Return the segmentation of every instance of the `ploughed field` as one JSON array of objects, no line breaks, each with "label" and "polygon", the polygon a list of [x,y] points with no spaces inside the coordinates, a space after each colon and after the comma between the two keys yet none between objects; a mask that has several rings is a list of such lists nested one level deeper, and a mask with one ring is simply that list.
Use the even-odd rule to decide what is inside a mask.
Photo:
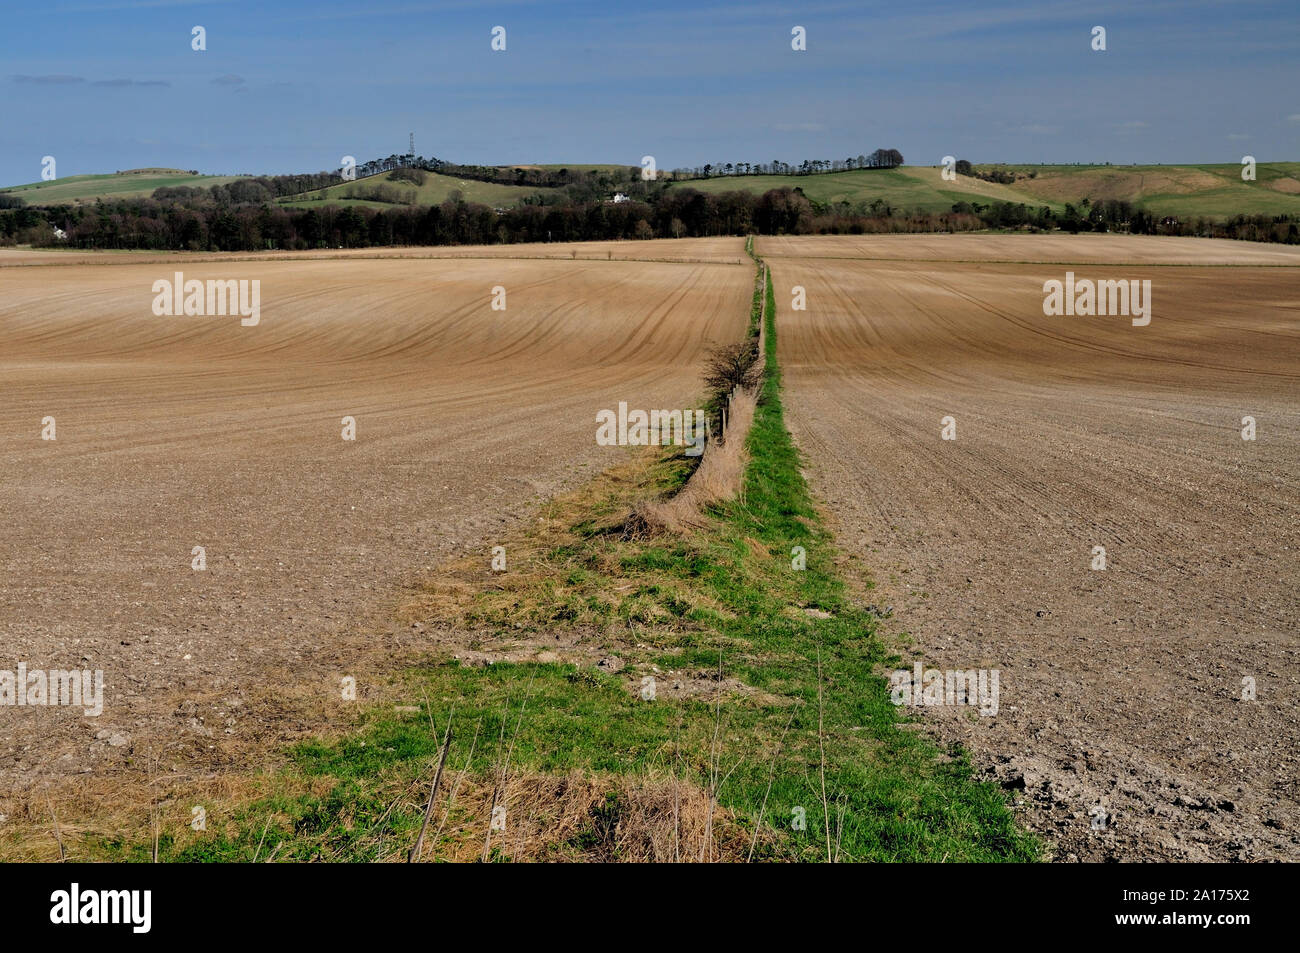
[{"label": "ploughed field", "polygon": [[[395,629],[391,606],[412,575],[453,554],[489,551],[504,523],[527,516],[540,500],[621,459],[622,450],[595,445],[596,414],[625,400],[634,409],[695,407],[705,346],[743,337],[754,277],[741,239],[547,246],[440,249],[255,256],[0,252],[0,514],[0,635],[8,668],[99,669],[104,671],[104,712],[96,719],[66,708],[0,707],[0,794],[144,760],[216,748],[233,738],[276,740],[275,698],[316,694],[338,699],[341,675],[397,646],[418,646],[419,634]],[[260,280],[260,321],[245,327],[238,315],[155,316],[154,281],[184,279]],[[355,441],[342,440],[344,416],[355,418]],[[206,550],[206,570],[191,568],[197,546]],[[54,417],[55,440],[41,439],[45,417]],[[505,289],[505,310],[491,309],[496,286]]]},{"label": "ploughed field", "polygon": [[[913,709],[1007,786],[1029,825],[1045,833],[1062,859],[1294,859],[1300,855],[1300,477],[1300,249],[1202,240],[1104,236],[923,236],[760,238],[757,247],[773,269],[789,425],[803,450],[814,489],[829,507],[841,548],[877,587],[865,596],[889,615],[883,629],[901,639],[903,667],[1000,671],[1000,709],[994,718],[957,705]],[[1129,317],[1045,316],[1045,281],[1065,281],[1068,270],[1079,280],[1150,280],[1151,322],[1135,327]],[[807,310],[791,309],[795,285],[805,288]],[[954,418],[956,440],[941,439],[945,417]],[[1241,438],[1246,416],[1255,418],[1255,440]],[[1094,569],[1094,547],[1105,547],[1106,569]]]}]

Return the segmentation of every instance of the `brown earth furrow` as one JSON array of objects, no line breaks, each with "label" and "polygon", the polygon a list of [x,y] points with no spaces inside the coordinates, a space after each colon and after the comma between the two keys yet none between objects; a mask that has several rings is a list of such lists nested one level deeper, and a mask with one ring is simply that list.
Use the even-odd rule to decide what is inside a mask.
[{"label": "brown earth furrow", "polygon": [[[1062,859],[1295,859],[1300,841],[1298,786],[1300,619],[1300,482],[1295,471],[1300,428],[1300,249],[1120,236],[875,236],[759,239],[777,289],[780,352],[788,386],[787,416],[845,551],[879,587],[866,599],[895,608],[883,631],[912,640],[903,657],[940,668],[999,668],[1002,706],[996,718],[943,707],[919,709],[932,729],[969,747],[979,767],[1005,782]],[[1042,282],[1070,268],[1081,278],[1151,278],[1155,311],[1149,327],[1132,327],[1126,318],[1049,318],[1042,314]],[[1239,420],[1249,413],[1259,422],[1256,442],[1242,441]],[[807,288],[808,311],[791,311],[790,287]],[[958,420],[957,441],[940,440],[940,417]],[[1107,571],[1089,569],[1094,545],[1107,547]],[[1241,698],[1246,675],[1257,680],[1258,700]],[[1107,812],[1107,828],[1093,831],[1090,811]]]},{"label": "brown earth furrow", "polygon": [[[106,710],[98,719],[61,709],[0,708],[0,795],[90,774],[100,778],[178,744],[196,757],[228,737],[280,738],[276,696],[338,695],[338,680],[351,666],[379,670],[420,650],[421,634],[397,628],[392,609],[415,576],[446,557],[489,550],[510,522],[528,518],[540,501],[625,458],[623,450],[595,445],[596,412],[624,400],[636,408],[693,406],[706,343],[743,337],[754,277],[741,239],[596,245],[530,247],[470,250],[477,258],[431,249],[425,255],[151,256],[0,252],[0,514],[0,632],[9,671],[17,665],[104,669]],[[241,328],[238,316],[155,317],[151,282],[179,270],[188,278],[260,279],[262,323]],[[490,288],[507,288],[507,311],[492,311]],[[339,438],[344,415],[357,418],[357,441]],[[41,419],[57,418],[57,441],[40,440]],[[191,570],[191,548],[206,546],[207,570]],[[103,731],[127,738],[119,747],[96,736]]]}]

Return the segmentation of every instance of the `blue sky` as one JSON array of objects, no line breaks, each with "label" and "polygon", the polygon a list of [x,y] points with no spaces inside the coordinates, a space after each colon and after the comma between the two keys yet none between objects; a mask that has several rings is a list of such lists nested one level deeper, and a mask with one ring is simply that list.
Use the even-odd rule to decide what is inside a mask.
[{"label": "blue sky", "polygon": [[[649,153],[663,169],[714,162],[841,158],[881,147],[900,149],[909,164],[937,164],[946,153],[978,162],[1235,162],[1248,153],[1263,161],[1300,159],[1300,3],[1288,2],[971,2],[649,3],[411,2],[407,0],[183,2],[179,0],[7,3],[0,40],[0,184],[39,180],[41,157],[55,155],[60,176],[159,165],[223,174],[303,172],[337,168],[345,153],[365,159],[406,151],[408,132],[415,132],[417,152],[463,163],[623,162],[633,166]],[[793,52],[789,41],[795,24],[807,28],[807,51]],[[191,50],[191,27],[207,29],[207,51]],[[491,51],[491,29],[506,27],[507,51]],[[1095,24],[1107,29],[1106,52],[1089,47]]]}]

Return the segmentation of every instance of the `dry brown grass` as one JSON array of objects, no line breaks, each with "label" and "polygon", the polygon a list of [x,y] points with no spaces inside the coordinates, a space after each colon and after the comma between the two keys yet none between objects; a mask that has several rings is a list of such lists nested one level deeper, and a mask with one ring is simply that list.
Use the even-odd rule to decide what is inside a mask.
[{"label": "dry brown grass", "polygon": [[[488,552],[442,564],[401,607],[400,617],[407,625],[428,624],[432,632],[462,638],[471,635],[499,652],[538,646],[563,656],[587,635],[615,636],[622,628],[652,624],[681,629],[683,613],[666,611],[662,603],[676,598],[725,615],[726,610],[697,591],[687,592],[676,578],[639,569],[633,575],[622,567],[623,558],[637,550],[628,527],[634,525],[637,511],[664,498],[664,487],[681,483],[681,456],[660,447],[632,451],[628,463],[609,469],[575,491],[561,495],[543,507],[535,521],[521,527],[504,540],[508,572],[493,573]],[[708,466],[710,474],[723,470],[721,444],[711,443],[695,475]],[[641,600],[636,594],[655,584],[661,595]],[[679,494],[693,493],[694,475]],[[743,467],[743,457],[731,461],[729,467]],[[731,445],[734,453],[744,445],[739,438]],[[544,643],[534,638],[540,629]]]},{"label": "dry brown grass", "polygon": [[[114,840],[142,844],[152,841],[155,816],[160,832],[173,835],[180,844],[222,832],[234,835],[236,827],[229,821],[241,807],[275,792],[291,795],[303,794],[326,795],[334,778],[280,778],[273,781],[269,775],[240,771],[199,776],[125,772],[109,777],[87,776],[79,786],[65,785],[49,788],[47,793],[6,799],[0,806],[1,812],[9,812],[5,826],[9,834],[0,844],[0,862],[52,862],[60,860],[60,841],[66,850],[66,859],[75,862],[95,859],[91,843]],[[207,810],[208,824],[207,834],[192,833],[189,826],[196,804]]]},{"label": "dry brown grass", "polygon": [[683,533],[707,527],[708,519],[706,511],[709,506],[735,498],[742,493],[748,456],[744,448],[757,405],[757,390],[746,388],[736,391],[729,405],[727,431],[723,440],[709,440],[700,464],[681,492],[666,500],[645,502],[638,505],[632,517],[634,524],[656,531]]},{"label": "dry brown grass", "polygon": [[[300,740],[335,741],[358,729],[363,709],[356,703],[340,703],[337,682],[327,680],[278,692],[264,686],[247,692],[245,709],[258,715],[243,718],[239,733],[187,733],[160,747],[139,747],[115,770],[57,779],[1,797],[0,862],[46,862],[60,860],[58,840],[63,840],[69,860],[89,860],[89,840],[141,843],[151,840],[153,815],[162,831],[176,836],[179,844],[189,841],[192,806],[203,805],[209,816],[209,832],[218,831],[244,805],[275,793],[291,796],[308,792],[323,797],[333,779],[307,779],[278,772],[289,759],[289,747]],[[358,697],[361,704],[403,700],[398,688],[372,663],[351,670],[358,680]],[[189,702],[199,715],[211,708],[216,696],[176,693],[175,703]]]},{"label": "dry brown grass", "polygon": [[425,853],[425,860],[480,861],[484,834],[489,824],[493,797],[506,807],[506,829],[493,835],[494,858],[520,862],[557,861],[612,862],[744,862],[750,837],[725,810],[712,803],[705,789],[668,776],[593,776],[576,772],[564,776],[524,773],[510,779],[502,796],[491,777],[466,778],[454,800],[451,822],[438,842]]},{"label": "dry brown grass", "polygon": [[[490,859],[517,862],[744,862],[751,836],[699,786],[668,776],[606,776],[574,772],[563,777],[524,771],[510,777],[502,793],[495,773],[469,775],[449,770],[436,800],[423,861],[480,861],[494,797],[506,810],[505,831],[493,833]],[[120,839],[146,844],[151,836],[150,797],[156,797],[161,831],[177,838],[177,846],[237,830],[224,821],[244,805],[272,794],[272,780],[234,773],[197,784],[179,784],[165,777],[150,784],[131,783],[108,785],[101,781],[77,795],[67,791],[57,805],[45,806],[32,797],[7,822],[22,829],[0,848],[0,858],[7,862],[51,862],[60,860],[61,841],[71,862],[90,858],[88,840]],[[412,843],[385,833],[382,823],[371,833],[373,855],[382,862],[404,862]],[[326,796],[336,779],[323,776],[311,779],[298,778],[286,789],[284,777],[273,782],[278,794]],[[427,785],[405,784],[390,791],[394,803],[413,807],[427,795]],[[192,834],[187,826],[192,805],[203,804],[208,812],[208,833]],[[266,817],[267,827],[282,827],[292,819],[272,813]],[[277,859],[270,851],[261,851],[263,861]]]}]

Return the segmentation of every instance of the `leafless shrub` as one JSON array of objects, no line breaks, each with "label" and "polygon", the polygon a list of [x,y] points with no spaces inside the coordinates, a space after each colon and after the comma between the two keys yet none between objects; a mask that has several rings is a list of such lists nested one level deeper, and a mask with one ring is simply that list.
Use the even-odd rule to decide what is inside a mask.
[{"label": "leafless shrub", "polygon": [[704,375],[704,382],[715,402],[725,402],[727,397],[736,388],[749,389],[757,387],[762,375],[762,366],[758,360],[758,350],[755,340],[748,340],[712,347],[707,353]]}]

